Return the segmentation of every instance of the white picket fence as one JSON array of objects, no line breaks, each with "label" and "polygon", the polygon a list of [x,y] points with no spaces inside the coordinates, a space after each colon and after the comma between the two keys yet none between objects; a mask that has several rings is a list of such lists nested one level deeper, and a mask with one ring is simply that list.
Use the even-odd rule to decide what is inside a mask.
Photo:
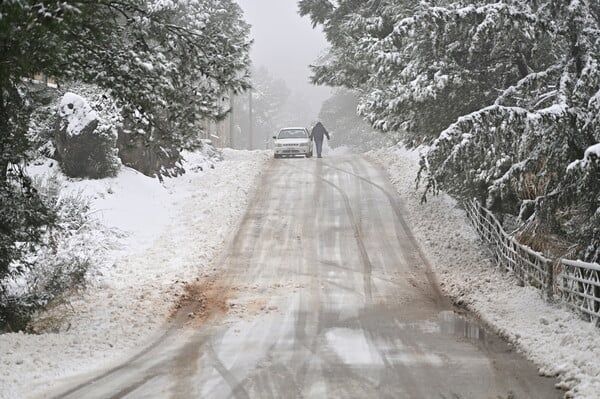
[{"label": "white picket fence", "polygon": [[541,289],[548,301],[558,297],[588,320],[600,327],[600,264],[562,259],[548,259],[541,254],[519,243],[503,229],[500,223],[491,212],[474,200],[465,202],[465,208],[469,219],[483,241],[489,245],[497,265],[503,269],[512,272],[522,284],[531,285]]}]

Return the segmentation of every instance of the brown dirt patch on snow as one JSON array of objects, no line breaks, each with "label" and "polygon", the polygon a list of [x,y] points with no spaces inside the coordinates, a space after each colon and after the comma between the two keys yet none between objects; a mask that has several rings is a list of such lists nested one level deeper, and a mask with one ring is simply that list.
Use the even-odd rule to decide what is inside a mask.
[{"label": "brown dirt patch on snow", "polygon": [[230,300],[232,291],[228,285],[216,277],[208,279],[196,279],[196,281],[185,283],[183,292],[178,299],[171,314],[171,318],[178,324],[182,326],[197,326],[202,324],[212,318],[224,316],[229,311],[228,301]]}]

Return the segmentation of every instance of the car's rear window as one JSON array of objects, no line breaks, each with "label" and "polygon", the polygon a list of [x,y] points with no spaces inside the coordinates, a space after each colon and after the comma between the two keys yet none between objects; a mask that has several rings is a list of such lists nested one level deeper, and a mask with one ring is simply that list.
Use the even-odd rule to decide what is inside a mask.
[{"label": "car's rear window", "polygon": [[279,139],[300,138],[306,138],[308,137],[305,130],[301,129],[286,129],[280,131],[278,137]]}]

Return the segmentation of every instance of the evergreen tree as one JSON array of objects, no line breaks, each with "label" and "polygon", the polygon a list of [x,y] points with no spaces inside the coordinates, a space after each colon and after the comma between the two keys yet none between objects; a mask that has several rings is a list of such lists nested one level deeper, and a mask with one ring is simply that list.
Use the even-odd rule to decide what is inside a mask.
[{"label": "evergreen tree", "polygon": [[[321,24],[333,48],[321,65],[315,66],[313,80],[317,83],[353,88],[360,92],[359,112],[376,128],[386,131],[402,131],[407,144],[432,144],[422,161],[421,176],[426,184],[424,196],[441,188],[459,197],[477,197],[496,213],[510,213],[521,217],[523,238],[547,240],[552,235],[577,245],[578,255],[588,260],[598,260],[599,182],[596,174],[597,161],[591,148],[599,141],[598,117],[600,40],[600,5],[590,0],[565,1],[551,0],[524,2],[516,0],[472,1],[439,0],[421,1],[404,0],[352,1],[303,0],[299,2],[301,14],[310,16],[314,24]],[[567,165],[581,159],[567,171]]]},{"label": "evergreen tree", "polygon": [[130,132],[141,135],[144,144],[160,157],[171,149],[192,148],[199,145],[197,137],[198,121],[203,118],[220,118],[228,111],[220,105],[219,97],[231,90],[238,91],[248,87],[248,25],[243,21],[240,7],[232,0],[127,0],[100,0],[92,2],[77,0],[52,1],[46,0],[7,0],[0,3],[0,152],[0,278],[8,272],[11,261],[18,258],[26,243],[36,241],[44,227],[52,223],[52,212],[44,208],[23,169],[30,155],[31,146],[27,134],[29,116],[28,95],[23,80],[40,73],[61,81],[80,81],[91,82],[107,90],[123,109]]},{"label": "evergreen tree", "polygon": [[597,162],[588,154],[587,160],[567,170],[570,163],[584,156],[585,150],[599,141],[596,101],[600,87],[600,71],[597,63],[600,58],[599,27],[600,21],[594,7],[585,1],[568,4],[556,1],[550,1],[539,6],[530,20],[531,30],[544,28],[551,37],[553,45],[551,62],[531,70],[529,74],[501,92],[492,105],[460,118],[439,136],[422,162],[422,170],[428,172],[427,189],[443,188],[457,195],[464,194],[479,197],[491,209],[497,212],[520,215],[522,239],[526,242],[547,241],[553,236],[558,236],[564,242],[574,244],[577,255],[591,261],[599,261],[598,213],[600,186],[597,175],[593,175]]}]

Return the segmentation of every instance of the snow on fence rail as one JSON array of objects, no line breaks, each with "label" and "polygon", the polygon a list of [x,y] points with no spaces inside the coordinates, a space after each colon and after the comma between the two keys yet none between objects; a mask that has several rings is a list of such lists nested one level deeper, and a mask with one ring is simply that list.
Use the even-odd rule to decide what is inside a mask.
[{"label": "snow on fence rail", "polygon": [[465,203],[465,208],[469,219],[483,241],[490,246],[494,259],[500,267],[513,273],[522,284],[529,284],[542,290],[548,300],[552,300],[555,293],[570,307],[581,313],[583,317],[600,327],[600,264],[562,259],[550,260],[541,254],[519,243],[503,229],[500,223],[489,210],[485,209],[479,202],[472,200]]}]

